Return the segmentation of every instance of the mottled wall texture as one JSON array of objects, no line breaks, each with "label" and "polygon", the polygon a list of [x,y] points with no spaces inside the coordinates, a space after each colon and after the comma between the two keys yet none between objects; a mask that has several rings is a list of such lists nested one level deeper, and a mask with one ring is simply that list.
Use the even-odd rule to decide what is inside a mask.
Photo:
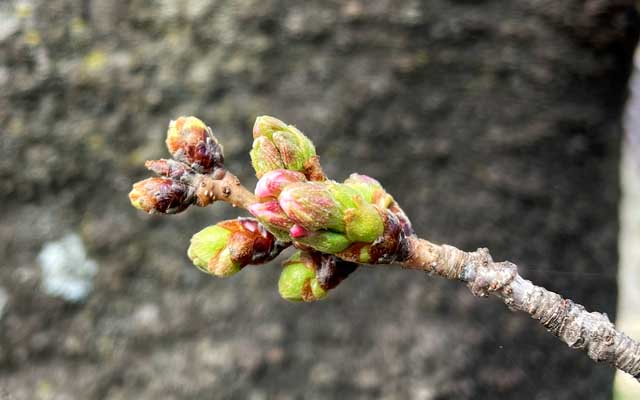
[{"label": "mottled wall texture", "polygon": [[[225,147],[227,165],[251,186],[254,181],[248,155],[254,116],[269,113],[298,126],[314,140],[329,175],[342,180],[353,170],[377,177],[405,208],[421,236],[469,249],[488,245],[496,259],[509,259],[522,265],[522,274],[591,308],[614,314],[616,297],[618,171],[621,111],[639,22],[632,1],[579,0],[399,0],[297,1],[7,0],[0,5],[0,399],[296,399],[307,398],[462,399],[604,399],[610,396],[613,370],[567,348],[526,317],[511,313],[495,300],[474,299],[460,284],[388,267],[360,269],[320,304],[285,303],[276,292],[279,263],[248,269],[228,280],[216,280],[192,268],[185,254],[191,233],[238,212],[222,205],[170,217],[148,216],[131,208],[126,195],[132,182],[145,176],[142,161],[166,156],[163,139],[169,120],[185,113],[207,120]],[[88,292],[73,296],[47,289],[48,273],[39,254],[48,244],[76,265],[91,265]]]}]

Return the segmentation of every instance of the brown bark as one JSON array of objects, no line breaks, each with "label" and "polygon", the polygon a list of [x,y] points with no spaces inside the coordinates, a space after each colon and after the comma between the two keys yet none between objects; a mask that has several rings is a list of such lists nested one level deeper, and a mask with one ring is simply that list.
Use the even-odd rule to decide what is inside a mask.
[{"label": "brown bark", "polygon": [[216,176],[204,175],[198,175],[194,184],[197,189],[196,193],[198,200],[198,205],[204,207],[216,201],[224,201],[229,203],[235,207],[247,208],[251,204],[256,202],[255,196],[241,184],[240,180],[235,175],[225,170],[220,172],[224,174],[219,180]]},{"label": "brown bark", "polygon": [[511,310],[524,312],[540,322],[546,329],[572,348],[585,351],[592,360],[610,364],[640,380],[640,343],[616,329],[606,314],[595,312],[588,312],[583,306],[535,284],[519,275],[516,265],[510,262],[494,262],[487,249],[479,249],[474,252],[465,252],[454,247],[446,245],[437,245],[425,240],[413,236],[408,238],[410,245],[410,257],[402,264],[407,267],[426,271],[450,279],[455,279],[465,282],[474,295],[482,297],[494,295],[501,299]]}]

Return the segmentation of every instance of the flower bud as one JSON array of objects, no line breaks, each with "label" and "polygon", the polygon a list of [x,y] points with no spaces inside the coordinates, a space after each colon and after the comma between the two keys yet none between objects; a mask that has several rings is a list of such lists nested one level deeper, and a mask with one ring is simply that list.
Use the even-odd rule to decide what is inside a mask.
[{"label": "flower bud", "polygon": [[292,220],[306,229],[311,231],[324,230],[328,229],[340,232],[344,231],[343,211],[332,195],[327,184],[315,182],[306,182],[304,183],[294,183],[286,186],[279,196],[278,200],[286,215]]},{"label": "flower bud", "polygon": [[279,241],[270,233],[263,228],[256,220],[249,218],[240,218],[224,221],[204,229],[194,235],[191,240],[191,244],[188,250],[188,255],[196,267],[205,272],[221,277],[231,276],[247,265],[264,263],[276,257],[284,247],[283,243]]},{"label": "flower bud", "polygon": [[253,135],[254,139],[261,136],[265,136],[270,139],[275,131],[284,131],[288,128],[286,124],[282,121],[274,117],[268,116],[260,116],[257,117],[253,127]]},{"label": "flower bud", "polygon": [[218,225],[214,225],[205,228],[192,236],[190,246],[187,252],[188,256],[195,266],[207,273],[211,273],[208,268],[209,261],[218,255],[227,245],[232,232]]},{"label": "flower bud", "polygon": [[193,189],[184,183],[170,178],[149,178],[134,184],[129,196],[130,201],[133,206],[148,213],[157,213],[174,214],[182,211],[195,202],[195,195]]},{"label": "flower bud", "polygon": [[279,282],[279,291],[282,297],[290,301],[313,301],[321,299],[325,297],[328,291],[334,289],[339,283],[345,279],[357,268],[357,264],[342,261],[333,255],[323,254],[315,252],[298,251],[292,255],[290,259],[283,264],[284,268],[281,274]]},{"label": "flower bud", "polygon": [[297,224],[294,224],[290,229],[290,236],[294,239],[302,238],[308,235],[309,235],[309,231]]},{"label": "flower bud", "polygon": [[373,242],[368,243],[364,242],[357,242],[352,244],[344,250],[335,254],[339,258],[346,261],[360,263],[369,263],[380,264],[391,263],[403,260],[409,255],[409,249],[403,226],[396,213],[390,210],[380,210],[380,215],[383,219],[384,231],[380,237]]},{"label": "flower bud", "polygon": [[387,193],[378,181],[368,176],[354,173],[349,178],[344,181],[344,184],[358,191],[366,201],[377,206],[381,209],[389,209],[399,220],[404,232],[407,236],[412,235],[414,232],[410,221],[402,209],[393,198],[392,196]]},{"label": "flower bud", "polygon": [[387,193],[379,182],[373,178],[368,176],[354,173],[344,181],[344,184],[354,189],[369,203],[374,204],[381,208],[388,208],[394,200],[392,196]]},{"label": "flower bud", "polygon": [[345,234],[335,232],[327,230],[315,231],[306,231],[303,236],[294,237],[297,233],[293,231],[299,228],[299,225],[294,225],[291,230],[291,237],[294,238],[296,243],[304,245],[323,253],[334,254],[342,251],[348,248],[352,242]]},{"label": "flower bud", "polygon": [[353,242],[363,242],[370,243],[374,241],[384,233],[384,225],[383,220],[376,208],[369,204],[364,203],[359,207],[346,210],[344,217],[346,233],[347,237]]},{"label": "flower bud", "polygon": [[[275,118],[267,116],[261,116],[256,119],[253,130],[254,142],[252,150],[250,154],[256,174],[259,178],[266,173],[274,169],[283,168],[295,171],[304,171],[308,161],[316,155],[313,143],[298,129]],[[271,143],[270,147],[267,143]]]},{"label": "flower bud", "polygon": [[167,133],[166,144],[169,151],[175,160],[181,161],[187,164],[199,173],[210,173],[219,168],[223,167],[224,160],[222,147],[217,141],[210,128],[205,125],[202,121],[194,117],[181,117],[176,120],[171,122]]},{"label": "flower bud", "polygon": [[308,159],[315,155],[315,149],[309,140],[305,136],[300,133],[299,135],[290,131],[279,131],[273,133],[272,140],[279,152],[283,163],[286,169],[297,171],[301,171],[304,170],[304,166]]},{"label": "flower bud", "polygon": [[259,201],[261,201],[277,199],[284,187],[292,183],[301,182],[305,182],[306,180],[305,175],[299,172],[282,169],[276,169],[278,170],[273,170],[263,175],[258,182],[255,189],[255,194]]},{"label": "flower bud", "polygon": [[319,300],[326,296],[326,291],[321,287],[319,282],[316,277],[316,270],[315,266],[316,262],[310,254],[306,252],[298,251],[287,260],[283,265],[284,267],[281,273],[278,285],[280,295],[285,299],[291,301],[302,301],[309,302]]},{"label": "flower bud", "polygon": [[264,136],[262,136],[255,139],[250,154],[251,160],[257,177],[260,178],[269,171],[285,168],[280,156],[279,152],[271,140]]},{"label": "flower bud", "polygon": [[179,180],[186,176],[192,176],[196,173],[189,166],[184,163],[173,160],[161,159],[159,160],[150,160],[145,162],[145,167],[151,171],[159,175],[171,178],[175,180]]},{"label": "flower bud", "polygon": [[290,240],[288,232],[294,223],[287,216],[281,208],[278,202],[276,200],[263,203],[254,203],[248,207],[248,211],[253,215],[272,233],[281,240],[289,241]]}]

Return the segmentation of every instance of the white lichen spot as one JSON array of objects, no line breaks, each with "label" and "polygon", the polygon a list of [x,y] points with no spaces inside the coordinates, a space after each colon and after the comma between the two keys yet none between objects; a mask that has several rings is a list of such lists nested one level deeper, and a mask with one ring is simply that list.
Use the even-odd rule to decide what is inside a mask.
[{"label": "white lichen spot", "polygon": [[0,320],[3,317],[6,305],[9,299],[8,293],[7,292],[4,288],[0,287]]},{"label": "white lichen spot", "polygon": [[98,270],[96,262],[88,258],[81,238],[76,234],[69,234],[59,240],[46,243],[37,257],[42,271],[42,289],[49,295],[62,298],[67,301],[74,302],[81,302],[89,295],[93,287],[93,279]]}]

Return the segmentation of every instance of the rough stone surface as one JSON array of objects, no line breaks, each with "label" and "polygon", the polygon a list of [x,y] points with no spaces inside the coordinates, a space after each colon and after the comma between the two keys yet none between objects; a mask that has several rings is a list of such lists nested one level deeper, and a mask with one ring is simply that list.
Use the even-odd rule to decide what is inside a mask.
[{"label": "rough stone surface", "polygon": [[[280,0],[190,1],[9,0],[0,3],[0,281],[8,296],[0,326],[0,398],[33,399],[349,398],[482,399],[545,399],[608,398],[614,372],[565,347],[528,318],[507,312],[497,301],[475,299],[459,284],[390,268],[366,268],[351,276],[321,304],[290,304],[277,297],[277,264],[246,270],[230,280],[211,279],[190,266],[185,254],[190,234],[237,211],[220,206],[171,217],[146,216],[130,207],[126,195],[132,182],[145,176],[143,160],[166,156],[162,136],[170,119],[182,114],[197,115],[210,124],[225,147],[227,163],[247,183],[253,183],[248,154],[254,116],[269,113],[298,126],[314,140],[328,173],[341,180],[354,170],[377,177],[402,203],[421,236],[469,249],[487,245],[496,259],[508,258],[522,266],[522,274],[591,308],[614,314],[616,293],[619,120],[638,22],[632,1],[475,0],[301,2]],[[91,294],[81,306],[67,303],[40,292],[41,277],[36,258],[44,243],[78,231],[90,256],[100,265]]]}]

